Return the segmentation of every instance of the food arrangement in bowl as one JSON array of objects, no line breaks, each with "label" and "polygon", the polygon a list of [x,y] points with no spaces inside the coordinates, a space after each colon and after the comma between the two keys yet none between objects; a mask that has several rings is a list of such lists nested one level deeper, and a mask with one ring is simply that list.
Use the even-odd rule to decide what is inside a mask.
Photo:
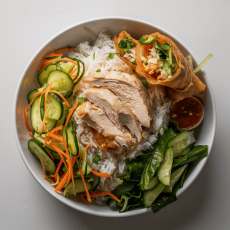
[{"label": "food arrangement in bowl", "polygon": [[209,55],[195,70],[191,56],[185,57],[172,40],[157,32],[149,35],[144,35],[137,40],[125,31],[121,31],[119,35],[113,37],[109,30],[101,30],[96,38],[89,28],[84,28],[94,40],[93,45],[86,41],[82,42],[76,47],[68,47],[49,52],[41,63],[37,78],[34,75],[34,81],[38,81],[39,87],[30,91],[28,95],[28,106],[24,110],[25,124],[31,137],[28,143],[28,149],[41,163],[45,178],[54,187],[54,191],[66,197],[73,196],[80,196],[85,203],[95,203],[117,209],[121,213],[137,209],[152,208],[154,213],[171,203],[177,200],[176,193],[182,187],[191,163],[207,156],[208,152],[208,145],[196,145],[196,140],[193,134],[194,130],[201,122],[204,116],[203,104],[193,95],[205,90],[205,84],[195,75],[213,55]]}]

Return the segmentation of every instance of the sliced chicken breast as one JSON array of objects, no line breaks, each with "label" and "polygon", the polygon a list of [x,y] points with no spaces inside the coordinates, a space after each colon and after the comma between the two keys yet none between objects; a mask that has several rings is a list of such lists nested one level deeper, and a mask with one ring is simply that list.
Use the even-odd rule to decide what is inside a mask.
[{"label": "sliced chicken breast", "polygon": [[118,98],[118,97],[113,94],[110,90],[103,88],[90,88],[85,91],[85,95],[89,101],[90,101],[95,105],[100,108],[103,109],[108,117],[113,123],[118,128],[123,131],[125,131],[123,126],[126,126],[130,131],[130,132],[136,136],[139,142],[140,142],[142,138],[141,131],[141,127],[138,122],[137,117],[133,114],[131,110],[126,107]]},{"label": "sliced chicken breast", "polygon": [[150,127],[150,122],[152,118],[151,110],[152,102],[149,97],[149,93],[140,80],[134,75],[130,75],[130,74],[112,71],[109,72],[105,71],[101,73],[96,72],[81,80],[85,83],[89,83],[94,86],[106,88],[112,91],[125,105],[127,107],[134,113],[140,122],[142,126]]},{"label": "sliced chicken breast", "polygon": [[[92,128],[96,130],[103,136],[105,137],[107,142],[109,140],[113,142],[114,143],[107,144],[107,146],[118,146],[116,147],[124,146],[129,149],[133,147],[132,146],[136,144],[136,139],[133,139],[128,131],[124,132],[117,128],[110,120],[103,111],[103,110],[93,105],[88,101],[78,107],[74,115],[77,120],[80,120],[85,123]],[[101,135],[100,137],[101,140]]]}]

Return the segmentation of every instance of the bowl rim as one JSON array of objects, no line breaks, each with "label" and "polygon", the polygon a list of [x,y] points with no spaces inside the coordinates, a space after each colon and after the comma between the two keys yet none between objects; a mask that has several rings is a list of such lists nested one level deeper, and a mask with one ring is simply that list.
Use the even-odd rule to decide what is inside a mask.
[{"label": "bowl rim", "polygon": [[[65,200],[61,199],[59,195],[53,193],[40,183],[40,180],[34,172],[30,166],[25,156],[20,144],[19,139],[17,132],[17,113],[16,115],[17,107],[17,99],[21,84],[24,77],[29,67],[35,58],[39,53],[43,49],[47,46],[47,44],[60,35],[69,30],[73,28],[81,25],[87,23],[94,22],[92,21],[109,20],[113,19],[116,20],[123,20],[132,21],[145,24],[156,28],[168,34],[182,45],[192,55],[195,61],[194,56],[190,50],[183,42],[170,32],[164,29],[159,26],[149,22],[135,18],[119,16],[107,16],[103,17],[99,17],[93,18],[76,23],[64,29],[57,33],[45,42],[35,53],[29,61],[21,75],[18,83],[16,89],[13,106],[14,122],[13,120],[14,126],[14,132],[16,140],[17,145],[21,156],[25,164],[30,172],[36,180],[49,194],[58,199],[58,200],[72,208],[85,213],[105,217],[123,217],[136,215],[141,214],[147,212],[151,210],[150,208],[140,209],[122,213],[115,211],[112,213],[97,213],[90,209],[86,208],[79,207],[70,203],[66,202]],[[200,162],[200,167],[196,171],[196,173],[191,180],[189,184],[185,185],[183,188],[178,191],[177,196],[181,195],[196,179],[200,173],[207,161],[211,152],[213,144],[216,131],[216,108],[214,96],[210,81],[209,80],[205,71],[202,71],[204,75],[205,79],[207,83],[207,86],[210,92],[211,101],[213,108],[213,134],[207,157],[202,159],[202,162]]]}]

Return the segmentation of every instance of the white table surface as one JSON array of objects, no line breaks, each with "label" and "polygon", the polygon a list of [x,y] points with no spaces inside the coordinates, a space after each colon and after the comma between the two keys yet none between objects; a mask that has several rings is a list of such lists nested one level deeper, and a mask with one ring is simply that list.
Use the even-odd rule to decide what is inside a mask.
[{"label": "white table surface", "polygon": [[[0,197],[0,230],[23,229],[77,229],[81,230],[92,229],[96,230],[103,229],[138,229],[203,230],[230,229],[230,150],[229,146],[230,138],[230,98],[229,94],[230,80],[230,0],[195,0],[191,1],[175,0],[165,0],[161,1],[147,0],[142,1],[132,0],[118,0],[114,1],[104,0],[57,0],[53,1],[43,0],[11,0],[5,1],[1,0],[0,5],[0,26],[1,40],[0,44],[1,58],[0,65],[2,70],[0,75],[1,121],[0,143],[1,148],[0,169],[1,180]],[[137,18],[151,22],[164,28],[179,38],[192,50],[198,61],[202,61],[210,52],[215,56],[204,68],[211,82],[215,97],[217,113],[217,128],[216,135],[210,158],[196,181],[180,196],[178,201],[154,215],[150,212],[142,215],[125,218],[105,218],[88,215],[72,209],[59,202],[46,192],[34,179],[24,164],[17,148],[13,131],[13,103],[17,84],[20,76],[29,60],[44,42],[61,30],[77,22],[84,20],[103,16],[123,16]]]}]

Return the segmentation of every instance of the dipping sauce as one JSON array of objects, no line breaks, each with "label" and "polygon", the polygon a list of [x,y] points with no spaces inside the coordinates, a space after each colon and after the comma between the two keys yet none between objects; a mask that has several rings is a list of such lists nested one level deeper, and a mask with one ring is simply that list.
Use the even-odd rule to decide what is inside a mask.
[{"label": "dipping sauce", "polygon": [[203,107],[202,103],[196,98],[194,97],[188,97],[178,102],[174,102],[170,110],[170,119],[176,122],[177,122],[178,126],[181,130],[189,130],[197,126],[200,122],[202,120],[204,111],[203,112]]}]

